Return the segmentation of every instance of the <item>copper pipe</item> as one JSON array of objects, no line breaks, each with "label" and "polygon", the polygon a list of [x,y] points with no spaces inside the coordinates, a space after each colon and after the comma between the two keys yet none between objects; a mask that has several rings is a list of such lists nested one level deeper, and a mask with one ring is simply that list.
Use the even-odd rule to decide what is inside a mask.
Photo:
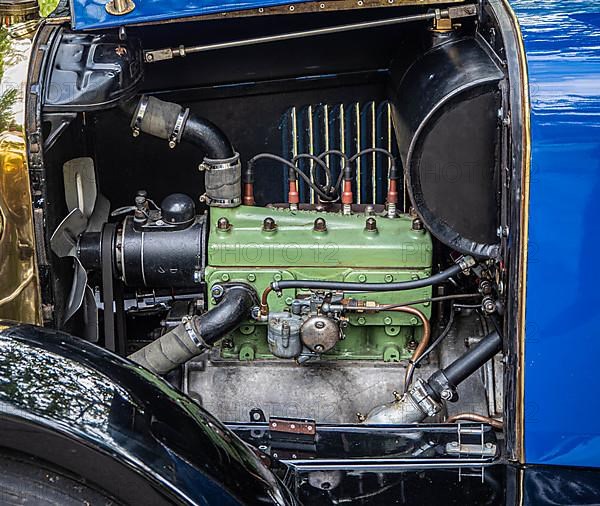
[{"label": "copper pipe", "polygon": [[501,430],[503,429],[503,421],[489,417],[473,413],[461,413],[448,417],[446,420],[447,423],[452,423],[463,420],[466,421],[471,421],[475,422],[486,423],[493,427],[494,429]]},{"label": "copper pipe", "polygon": [[269,293],[273,290],[271,286],[270,285],[263,291],[261,299],[260,312],[262,316],[267,316],[269,313],[268,297]]},{"label": "copper pipe", "polygon": [[404,391],[406,392],[409,385],[407,384],[408,378],[410,378],[415,367],[414,363],[423,353],[427,347],[428,347],[431,335],[431,329],[429,321],[425,315],[419,310],[415,308],[402,306],[387,309],[391,311],[403,312],[415,315],[422,321],[423,327],[423,335],[418,345],[415,349],[408,365],[405,376],[405,382]]}]

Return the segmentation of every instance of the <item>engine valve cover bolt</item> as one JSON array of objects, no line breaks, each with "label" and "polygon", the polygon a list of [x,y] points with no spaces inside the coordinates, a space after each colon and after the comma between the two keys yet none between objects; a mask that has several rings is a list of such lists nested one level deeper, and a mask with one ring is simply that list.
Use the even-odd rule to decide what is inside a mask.
[{"label": "engine valve cover bolt", "polygon": [[313,226],[314,231],[319,232],[326,232],[327,230],[327,224],[325,219],[321,218],[317,218],[314,222],[314,228]]},{"label": "engine valve cover bolt", "polygon": [[416,231],[421,231],[424,229],[423,224],[421,220],[417,218],[415,218],[412,222],[412,229]]},{"label": "engine valve cover bolt", "polygon": [[270,232],[276,231],[277,227],[277,225],[274,219],[270,217],[268,217],[264,219],[263,224],[263,231]]},{"label": "engine valve cover bolt", "polygon": [[371,232],[377,232],[377,220],[371,217],[366,220],[365,225],[365,230]]},{"label": "engine valve cover bolt", "polygon": [[231,228],[231,226],[228,219],[224,217],[221,217],[217,222],[217,229],[221,231],[229,231]]}]

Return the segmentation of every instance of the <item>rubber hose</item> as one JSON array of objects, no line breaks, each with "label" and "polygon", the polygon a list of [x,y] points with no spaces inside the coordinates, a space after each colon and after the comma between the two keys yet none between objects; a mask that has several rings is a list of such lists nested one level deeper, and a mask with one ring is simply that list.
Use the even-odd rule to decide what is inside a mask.
[{"label": "rubber hose", "polygon": [[392,283],[369,283],[347,282],[314,281],[310,280],[290,280],[275,282],[271,283],[273,290],[279,291],[290,288],[320,289],[327,290],[352,291],[369,292],[381,292],[410,290],[438,284],[461,272],[465,268],[459,264],[456,264],[436,274],[426,278],[402,282]]},{"label": "rubber hose", "polygon": [[[133,127],[142,101],[147,99],[147,105],[139,126],[140,131],[168,141],[175,128],[178,117],[184,109],[180,104],[164,101],[152,96],[142,96],[139,100],[126,102],[120,106],[130,118]],[[221,129],[211,122],[193,114],[189,114],[181,128],[181,140],[191,143],[203,150],[206,158],[216,160],[229,159],[235,156],[235,152],[231,143]]]},{"label": "rubber hose", "polygon": [[472,348],[441,371],[447,379],[449,384],[456,387],[476,371],[501,350],[502,339],[496,330],[483,338]]},{"label": "rubber hose", "polygon": [[251,308],[257,304],[256,293],[251,288],[241,285],[237,285],[228,288],[219,304],[209,311],[200,316],[194,316],[185,320],[173,329],[143,348],[127,357],[134,362],[159,375],[163,375],[207,350],[214,344],[250,316]]}]

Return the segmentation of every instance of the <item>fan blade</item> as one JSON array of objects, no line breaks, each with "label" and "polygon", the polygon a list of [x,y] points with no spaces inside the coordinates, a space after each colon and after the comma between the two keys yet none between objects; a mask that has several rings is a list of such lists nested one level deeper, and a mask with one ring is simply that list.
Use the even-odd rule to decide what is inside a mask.
[{"label": "fan blade", "polygon": [[110,202],[105,196],[101,194],[97,194],[97,197],[92,215],[90,216],[88,225],[85,232],[100,232],[103,226],[108,220],[110,212]]},{"label": "fan blade", "polygon": [[67,215],[54,232],[50,240],[50,245],[53,252],[59,257],[76,256],[77,241],[80,234],[84,232],[88,224],[86,217],[82,213],[79,208],[75,208]]},{"label": "fan blade", "polygon": [[98,341],[98,314],[92,289],[87,284],[88,279],[86,270],[77,256],[77,243],[80,235],[84,232],[100,232],[104,224],[108,221],[110,209],[110,203],[106,197],[98,193],[93,160],[87,156],[67,161],[63,166],[66,205],[70,211],[66,218],[62,221],[53,234],[50,241],[52,250],[60,257],[72,257],[74,262],[74,270],[73,281],[65,309],[64,322],[68,321],[84,305],[83,318],[85,326],[85,338],[93,342]]},{"label": "fan blade", "polygon": [[93,213],[96,202],[97,196],[97,186],[93,159],[88,157],[82,157],[70,160],[64,163],[63,168],[66,205],[70,211],[78,207],[87,220]]},{"label": "fan blade", "polygon": [[64,321],[67,322],[77,311],[81,306],[83,302],[85,293],[87,286],[87,272],[77,257],[73,255],[74,263],[74,275],[73,282],[66,306],[65,310]]},{"label": "fan blade", "polygon": [[88,284],[85,289],[85,293],[83,303],[83,318],[85,327],[84,332],[84,338],[89,341],[94,343],[98,342],[99,336],[98,311],[93,291]]}]

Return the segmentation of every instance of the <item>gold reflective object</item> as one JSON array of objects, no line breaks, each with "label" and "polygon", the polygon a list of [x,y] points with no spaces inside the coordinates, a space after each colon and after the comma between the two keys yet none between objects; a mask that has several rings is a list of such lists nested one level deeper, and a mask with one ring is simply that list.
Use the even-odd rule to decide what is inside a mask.
[{"label": "gold reflective object", "polygon": [[41,303],[36,258],[31,195],[24,133],[25,94],[31,46],[31,41],[27,38],[19,38],[11,37],[7,29],[3,26],[0,30],[0,51],[2,60],[0,84],[0,318],[31,323],[42,324]]}]

